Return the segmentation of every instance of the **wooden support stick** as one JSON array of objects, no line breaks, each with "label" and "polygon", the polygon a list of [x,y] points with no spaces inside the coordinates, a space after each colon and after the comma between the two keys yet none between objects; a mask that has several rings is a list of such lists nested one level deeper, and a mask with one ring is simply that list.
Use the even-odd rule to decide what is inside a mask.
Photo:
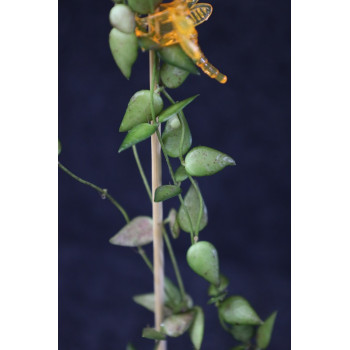
[{"label": "wooden support stick", "polygon": [[[162,233],[163,211],[163,207],[162,202],[157,203],[153,201],[156,188],[162,185],[162,180],[161,149],[156,132],[151,137],[152,176],[152,206],[153,228],[153,255],[154,277],[155,310],[155,328],[159,331],[163,318],[164,292],[164,262],[163,239]],[[149,54],[150,72],[150,87],[152,90],[153,74],[155,55],[154,51],[151,50]],[[157,350],[166,350],[166,341],[160,341],[157,347]]]}]

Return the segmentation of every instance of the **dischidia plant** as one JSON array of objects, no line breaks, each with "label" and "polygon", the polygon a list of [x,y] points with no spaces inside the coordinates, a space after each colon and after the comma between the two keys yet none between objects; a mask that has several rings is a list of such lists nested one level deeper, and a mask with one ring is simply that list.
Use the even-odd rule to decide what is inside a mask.
[{"label": "dischidia plant", "polygon": [[[208,282],[208,302],[216,307],[220,324],[239,343],[231,350],[251,350],[266,349],[269,344],[277,312],[273,312],[264,322],[243,296],[228,294],[229,281],[219,270],[219,254],[211,242],[200,240],[199,234],[207,225],[207,210],[196,177],[210,176],[229,166],[235,166],[235,161],[230,156],[215,149],[204,146],[191,148],[192,139],[190,129],[183,110],[199,96],[195,95],[181,101],[175,101],[166,90],[181,87],[189,74],[198,74],[197,66],[210,77],[221,83],[227,82],[227,77],[210,64],[199,47],[196,26],[209,19],[213,6],[193,0],[175,0],[169,3],[158,0],[114,0],[115,6],[111,9],[109,17],[112,28],[109,38],[110,47],[114,60],[124,76],[129,79],[140,48],[144,51],[149,51],[149,88],[137,92],[131,97],[118,131],[126,134],[118,152],[131,149],[152,205],[152,217],[140,216],[130,219],[126,211],[106,190],[80,178],[59,163],[59,167],[76,180],[94,189],[113,204],[124,217],[126,224],[110,241],[112,245],[135,247],[154,276],[154,293],[134,296],[133,301],[154,312],[154,327],[145,327],[142,331],[142,337],[154,340],[156,350],[166,350],[168,337],[177,337],[188,333],[195,349],[201,349],[205,325],[205,317],[202,307],[195,304],[186,291],[168,233],[168,229],[173,239],[178,239],[181,230],[190,234],[180,236],[188,240],[187,261],[191,269]],[[152,182],[150,187],[139,158],[136,144],[151,138]],[[164,263],[163,240],[168,251],[176,278],[176,285],[164,275]],[[172,197],[179,197],[179,208],[170,210],[167,216],[163,218],[163,202]],[[162,185],[161,160],[163,154],[172,180],[172,185]],[[142,247],[153,242],[153,264]],[[178,164],[175,170],[169,158],[177,159]],[[190,185],[186,194],[182,194],[187,181]],[[126,349],[136,349],[130,342]],[[166,107],[164,101],[169,101]]]}]

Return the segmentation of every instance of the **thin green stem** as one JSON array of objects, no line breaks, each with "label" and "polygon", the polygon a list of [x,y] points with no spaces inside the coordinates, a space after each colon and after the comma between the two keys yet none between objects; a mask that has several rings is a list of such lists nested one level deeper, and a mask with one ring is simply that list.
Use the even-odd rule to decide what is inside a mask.
[{"label": "thin green stem", "polygon": [[[167,164],[169,171],[170,175],[174,185],[178,186],[178,183],[176,182],[174,172],[168,156],[165,151],[165,147],[160,134],[158,130],[157,131],[157,136],[159,140],[163,154]],[[182,206],[183,206],[186,215],[190,225],[191,242],[193,245],[194,241],[194,232],[191,218],[190,217],[188,210],[184,202],[184,200],[181,194],[179,194],[178,197]]]},{"label": "thin green stem", "polygon": [[[82,179],[73,173],[68,169],[60,163],[58,163],[58,166],[66,173],[74,179],[79,182],[92,188],[98,192],[100,195],[101,193],[102,198],[106,198],[120,211],[124,218],[126,222],[127,223],[131,222],[130,221],[129,217],[125,210],[107,191],[107,189],[103,189],[98,186],[87,181]],[[153,274],[153,266],[142,247],[138,246],[137,249],[139,254],[151,271]]]},{"label": "thin green stem", "polygon": [[[177,260],[172,247],[171,240],[170,240],[166,230],[164,226],[163,228],[163,235],[167,248],[173,267],[179,288],[180,290],[182,301],[185,300],[185,290],[183,282],[180,271],[178,265]],[[142,169],[143,169],[142,165],[137,153],[137,151],[135,148],[136,154],[136,156],[134,151],[135,159],[137,162],[141,175],[143,179],[144,185],[147,191],[147,193],[150,187],[147,178],[145,177]],[[166,218],[163,222],[164,224],[168,222],[170,220]],[[153,269],[152,264],[150,266],[148,265],[151,269],[153,273]],[[150,194],[150,200],[152,204],[152,196]]]},{"label": "thin green stem", "polygon": [[149,268],[152,273],[153,273],[153,266],[146,253],[143,249],[144,248],[138,247],[137,246],[138,252],[146,264]]},{"label": "thin green stem", "polygon": [[140,161],[136,146],[132,146],[134,157],[140,174],[144,184],[146,190],[149,197],[152,203],[152,195],[150,187],[146,176],[145,175],[142,165]]},{"label": "thin green stem", "polygon": [[161,91],[164,95],[169,101],[170,103],[175,104],[175,101],[169,94],[165,89],[163,86],[163,89]]},{"label": "thin green stem", "polygon": [[124,208],[108,193],[107,189],[103,189],[87,181],[82,179],[73,173],[60,163],[58,163],[58,166],[66,173],[77,181],[94,189],[100,194],[101,194],[102,198],[107,198],[120,212],[123,216],[126,222],[127,223],[131,222],[130,221],[129,217]]},{"label": "thin green stem", "polygon": [[180,290],[182,302],[183,301],[185,300],[185,296],[186,294],[183,282],[178,265],[177,260],[175,255],[167,232],[165,228],[163,228],[163,235],[169,254],[174,270],[179,288]]},{"label": "thin green stem", "polygon": [[[194,236],[198,236],[198,232],[196,233],[194,232],[192,220],[191,219],[187,208],[184,204],[183,198],[180,194],[179,197],[180,201],[183,206],[184,210],[190,225],[191,233],[191,243],[193,244],[195,243]],[[183,121],[184,115],[182,110],[181,112],[180,112],[182,118],[180,118],[178,118],[181,124],[182,130],[180,142],[180,157],[179,157],[181,164],[185,164],[182,156],[182,152],[184,140],[184,136],[185,130],[183,123]],[[175,101],[165,89],[164,87],[161,91],[164,95],[169,101],[170,103],[175,104]],[[199,224],[197,226],[197,231],[199,231]],[[199,222],[200,223],[201,218],[200,216]],[[200,201],[202,197],[200,195]],[[163,153],[165,153],[164,150]]]}]

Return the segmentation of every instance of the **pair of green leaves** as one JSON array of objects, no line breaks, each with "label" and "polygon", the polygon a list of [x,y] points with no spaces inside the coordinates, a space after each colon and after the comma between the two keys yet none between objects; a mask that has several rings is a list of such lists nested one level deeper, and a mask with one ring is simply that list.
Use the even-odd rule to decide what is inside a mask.
[{"label": "pair of green leaves", "polygon": [[[275,312],[269,316],[267,320],[263,322],[247,300],[240,296],[230,296],[220,305],[218,310],[221,319],[231,325],[231,333],[235,339],[244,343],[249,343],[256,331],[256,342],[259,349],[266,349],[269,345],[277,313]],[[255,326],[259,327],[255,330]]]},{"label": "pair of green leaves", "polygon": [[[147,90],[141,90],[134,94],[129,103],[125,114],[119,129],[120,132],[129,131],[122,144],[119,149],[119,152],[123,151],[136,144],[150,137],[157,129],[157,124],[152,125],[147,122],[152,121],[151,95],[151,91]],[[198,95],[189,98],[174,104],[162,111],[163,107],[163,100],[157,93],[153,93],[153,106],[155,115],[158,116],[158,123],[166,122],[179,112],[195,99]]]},{"label": "pair of green leaves", "polygon": [[[278,312],[274,312],[268,317],[264,323],[260,325],[256,330],[254,326],[248,325],[236,325],[232,326],[231,332],[233,336],[236,340],[240,341],[245,344],[249,344],[254,336],[255,334],[256,344],[258,349],[265,349],[269,346],[274,326],[275,320]],[[242,349],[245,350],[247,345],[242,345],[234,348],[234,349],[238,350]]]},{"label": "pair of green leaves", "polygon": [[109,37],[109,43],[112,55],[117,65],[124,76],[128,79],[130,78],[132,67],[136,60],[138,55],[138,41],[134,32],[135,26],[135,20],[133,11],[126,5],[122,4],[116,4],[111,10],[109,15],[110,23],[114,27],[111,31]]}]

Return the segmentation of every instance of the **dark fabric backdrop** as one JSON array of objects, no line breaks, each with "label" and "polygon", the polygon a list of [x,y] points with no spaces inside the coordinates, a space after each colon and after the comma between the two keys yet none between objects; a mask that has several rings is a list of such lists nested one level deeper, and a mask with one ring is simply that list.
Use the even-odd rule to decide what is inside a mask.
[{"label": "dark fabric backdrop", "polygon": [[[201,239],[211,241],[219,250],[221,271],[230,278],[230,293],[246,296],[263,319],[275,310],[279,311],[270,350],[290,349],[290,2],[286,0],[213,1],[214,11],[210,20],[199,27],[199,42],[208,59],[228,76],[228,84],[222,85],[204,75],[189,77],[183,86],[171,92],[178,101],[200,92],[200,97],[185,110],[193,136],[193,146],[206,145],[228,153],[236,160],[238,166],[228,168],[212,177],[200,178],[199,183],[209,211],[209,224],[201,234]],[[148,87],[148,54],[140,53],[130,81],[123,78],[112,58],[108,45],[110,0],[59,0],[59,136],[63,145],[60,161],[78,175],[109,190],[125,207],[131,216],[151,214],[151,209],[131,152],[116,153],[124,135],[117,131],[130,97],[134,92]],[[152,342],[140,338],[142,327],[153,324],[153,314],[132,302],[131,296],[152,291],[151,275],[137,254],[131,249],[113,246],[107,242],[124,224],[122,217],[108,201],[101,200],[95,191],[79,184],[60,171],[59,178],[59,350],[109,350],[124,349],[128,341],[134,342],[138,349],[152,349]],[[215,307],[206,304],[208,284],[190,270],[184,258],[190,237],[183,232],[180,240],[174,242],[187,289],[196,303],[203,305],[206,313],[206,328],[203,349],[228,349],[236,343],[219,325]],[[138,148],[146,171],[150,176],[150,146],[148,140]],[[187,335],[170,341],[169,349],[192,348]],[[178,207],[176,199],[165,202],[165,214],[172,206]],[[174,277],[168,261],[167,275]],[[171,180],[164,170],[164,184]]]}]

